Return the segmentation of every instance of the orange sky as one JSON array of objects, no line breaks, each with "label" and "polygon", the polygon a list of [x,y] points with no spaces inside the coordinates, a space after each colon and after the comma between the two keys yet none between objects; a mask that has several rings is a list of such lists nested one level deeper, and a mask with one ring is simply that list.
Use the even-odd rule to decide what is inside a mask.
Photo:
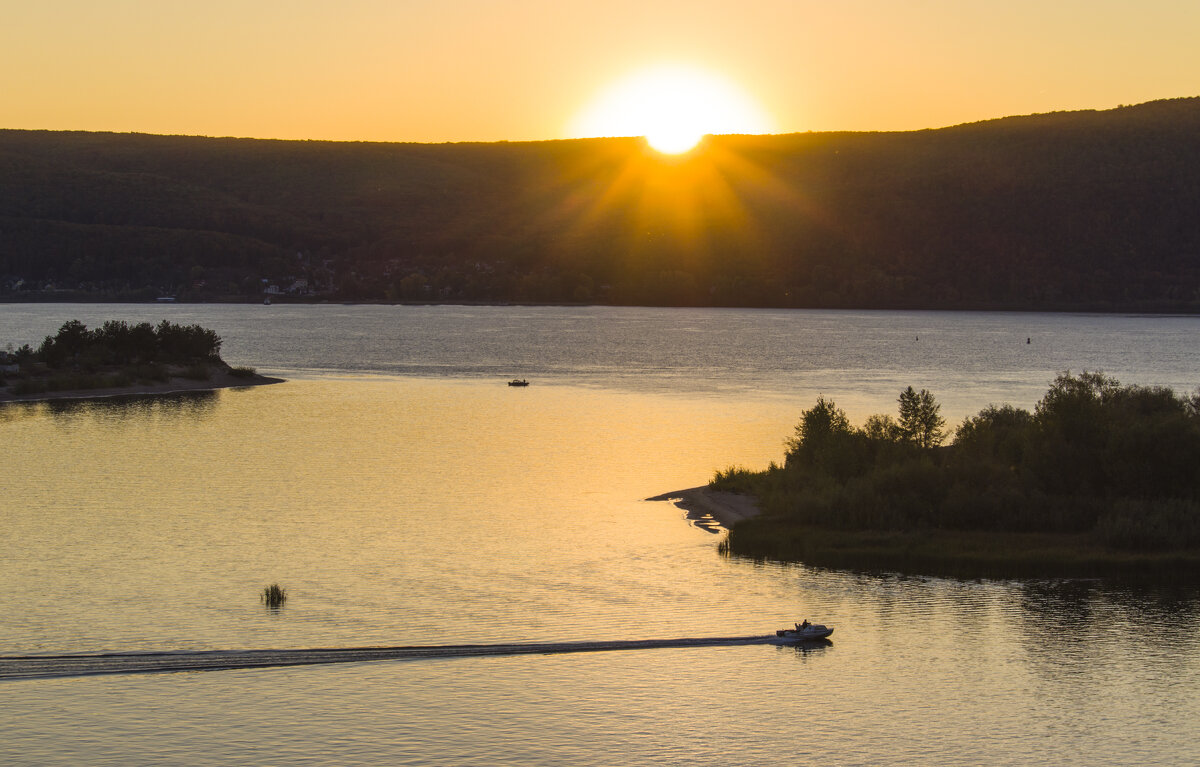
[{"label": "orange sky", "polygon": [[0,127],[418,142],[569,138],[574,120],[605,86],[640,68],[667,63],[695,64],[733,81],[771,117],[777,131],[916,129],[1016,114],[1089,108],[1200,94],[1200,3],[1193,0],[906,0],[843,0],[831,3],[802,0],[614,0],[587,4],[561,0],[287,0],[43,0],[7,3],[0,24]]}]

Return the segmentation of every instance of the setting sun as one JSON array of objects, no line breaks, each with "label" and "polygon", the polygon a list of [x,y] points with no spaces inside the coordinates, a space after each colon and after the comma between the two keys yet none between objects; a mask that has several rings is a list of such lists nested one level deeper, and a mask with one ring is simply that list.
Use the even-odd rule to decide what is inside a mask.
[{"label": "setting sun", "polygon": [[770,121],[762,110],[745,94],[725,78],[698,69],[685,67],[662,67],[637,72],[618,82],[600,94],[575,122],[573,134],[583,137],[616,136],[644,136],[649,144],[658,151],[669,154],[686,152],[695,146],[705,134],[755,133],[771,132]]}]

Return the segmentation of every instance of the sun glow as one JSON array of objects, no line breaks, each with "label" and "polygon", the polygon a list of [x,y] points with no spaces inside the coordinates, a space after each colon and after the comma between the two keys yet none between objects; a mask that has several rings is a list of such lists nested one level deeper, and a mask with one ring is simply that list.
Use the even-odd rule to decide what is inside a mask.
[{"label": "sun glow", "polygon": [[637,72],[618,82],[604,92],[576,119],[572,134],[582,137],[619,136],[645,136],[648,143],[658,151],[669,154],[681,153],[692,149],[705,135],[739,133],[757,134],[771,132],[770,120],[760,108],[731,82],[714,74],[688,67],[662,67]]}]

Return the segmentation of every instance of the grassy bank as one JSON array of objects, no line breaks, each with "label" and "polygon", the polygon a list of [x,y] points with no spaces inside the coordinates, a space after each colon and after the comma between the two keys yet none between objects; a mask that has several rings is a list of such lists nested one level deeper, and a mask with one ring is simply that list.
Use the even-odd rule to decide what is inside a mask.
[{"label": "grassy bank", "polygon": [[1086,534],[1023,533],[941,530],[915,531],[867,530],[839,530],[799,524],[770,517],[761,517],[737,523],[720,546],[723,552],[752,559],[797,562],[827,568],[967,578],[1116,577],[1128,579],[1200,578],[1200,549],[1159,552],[1118,551],[1097,542]]}]

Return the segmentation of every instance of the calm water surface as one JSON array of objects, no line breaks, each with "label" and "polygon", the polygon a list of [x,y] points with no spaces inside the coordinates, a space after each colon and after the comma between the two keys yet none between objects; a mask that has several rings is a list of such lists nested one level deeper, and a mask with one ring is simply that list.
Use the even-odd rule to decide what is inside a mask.
[{"label": "calm water surface", "polygon": [[[761,634],[805,616],[836,625],[833,645],[804,651],[766,646],[669,649],[586,654],[380,662],[335,666],[0,682],[0,764],[783,764],[816,757],[833,764],[1180,764],[1200,762],[1200,597],[1193,587],[1146,588],[1089,582],[968,582],[850,573],[722,559],[715,552],[716,537],[687,523],[679,509],[640,498],[705,482],[714,469],[734,462],[757,467],[782,457],[782,440],[819,392],[836,399],[857,422],[871,412],[894,412],[897,391],[907,384],[934,390],[952,422],[994,401],[1031,407],[1057,370],[1102,369],[1128,383],[1166,384],[1188,392],[1200,381],[1199,318],[497,307],[15,306],[0,306],[0,341],[35,343],[67,319],[200,322],[225,337],[225,359],[289,378],[283,385],[186,397],[0,408],[3,472],[0,651],[4,654],[663,638]],[[287,586],[291,598],[279,613],[264,610],[257,593],[271,581]],[[527,390],[502,385],[514,375],[534,381]]]}]

